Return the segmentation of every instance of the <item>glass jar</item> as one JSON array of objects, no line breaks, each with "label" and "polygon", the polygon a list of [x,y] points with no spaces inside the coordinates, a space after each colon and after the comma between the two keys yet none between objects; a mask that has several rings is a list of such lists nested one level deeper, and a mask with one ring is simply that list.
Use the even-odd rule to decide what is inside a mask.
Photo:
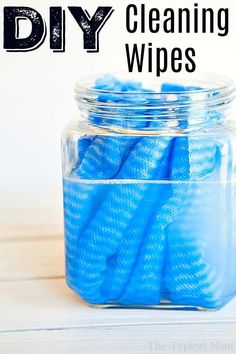
[{"label": "glass jar", "polygon": [[141,83],[107,76],[85,80],[76,86],[76,97],[79,109],[79,117],[64,131],[62,140],[66,265],[66,279],[70,288],[89,304],[100,307],[173,308],[196,309],[219,309],[236,295],[236,158],[235,154],[236,132],[230,113],[234,95],[234,86],[230,80],[214,75],[174,79],[168,78],[163,82],[142,77]]}]

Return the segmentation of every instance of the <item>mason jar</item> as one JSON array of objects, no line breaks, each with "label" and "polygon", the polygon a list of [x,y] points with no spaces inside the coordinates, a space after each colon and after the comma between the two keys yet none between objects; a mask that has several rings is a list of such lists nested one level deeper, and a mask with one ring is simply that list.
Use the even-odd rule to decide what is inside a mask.
[{"label": "mason jar", "polygon": [[163,80],[140,76],[131,80],[124,77],[106,75],[102,77],[82,80],[76,86],[76,98],[79,110],[76,119],[64,130],[62,142],[66,265],[66,280],[71,289],[90,305],[102,307],[169,308],[198,309],[219,309],[236,295],[236,131],[231,109],[234,96],[234,86],[231,80],[215,75],[205,75],[182,77],[167,77]]}]

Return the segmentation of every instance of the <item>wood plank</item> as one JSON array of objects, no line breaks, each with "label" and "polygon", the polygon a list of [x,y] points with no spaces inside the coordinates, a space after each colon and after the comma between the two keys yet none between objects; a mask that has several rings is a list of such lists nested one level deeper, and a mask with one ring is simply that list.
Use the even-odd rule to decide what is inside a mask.
[{"label": "wood plank", "polygon": [[46,279],[44,280],[5,282],[0,282],[0,289],[1,298],[0,309],[0,331],[11,331],[37,329],[64,329],[108,326],[147,325],[152,325],[200,323],[204,324],[209,323],[236,323],[236,299],[221,310],[216,312],[165,311],[145,310],[109,309],[103,310],[91,308],[83,304],[67,287],[64,280],[60,279]]},{"label": "wood plank", "polygon": [[63,216],[62,207],[60,210],[48,209],[42,209],[28,208],[26,209],[22,208],[21,210],[17,209],[8,210],[4,210],[0,209],[0,241],[4,240],[5,241],[13,240],[23,238],[23,239],[35,237],[41,237],[50,238],[59,235],[61,236],[63,233]]},{"label": "wood plank", "polygon": [[51,331],[47,330],[39,331],[13,332],[4,333],[0,334],[0,350],[1,354],[7,354],[12,353],[23,354],[27,353],[40,354],[44,353],[57,354],[99,354],[110,353],[114,354],[127,353],[131,354],[160,353],[186,353],[190,354],[213,353],[227,354],[236,352],[236,324],[201,324],[192,324],[191,326],[185,325],[159,325],[135,326],[87,328],[81,328],[69,330],[59,330]]},{"label": "wood plank", "polygon": [[0,243],[0,281],[10,281],[30,279],[49,278],[62,278],[64,274],[64,242],[62,237],[58,239],[32,238],[27,241],[19,240],[16,242],[4,242]]}]

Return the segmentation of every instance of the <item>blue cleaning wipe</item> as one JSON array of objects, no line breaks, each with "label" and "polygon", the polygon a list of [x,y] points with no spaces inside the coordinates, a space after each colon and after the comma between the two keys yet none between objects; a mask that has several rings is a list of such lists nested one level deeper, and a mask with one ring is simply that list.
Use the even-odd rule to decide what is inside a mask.
[{"label": "blue cleaning wipe", "polygon": [[[209,225],[209,220],[217,205],[207,196],[206,185],[202,182],[217,180],[220,162],[220,155],[215,142],[211,139],[202,138],[198,136],[175,137],[167,136],[107,136],[100,135],[93,137],[88,137],[79,141],[79,161],[69,177],[73,177],[73,181],[64,179],[64,202],[67,282],[86,301],[93,304],[102,304],[111,303],[123,305],[158,305],[164,299],[175,304],[215,308],[222,305],[222,291],[221,276],[214,265],[208,260],[206,238],[206,233],[213,233],[217,230]],[[106,77],[97,81],[95,88],[107,90],[105,94],[101,93],[98,97],[99,102],[131,103],[140,102],[142,92],[147,92],[140,84],[129,82],[122,82],[112,77]],[[187,95],[193,88],[165,84],[162,92],[175,91],[186,91],[186,100],[191,103]],[[151,128],[156,126],[157,112],[143,108],[138,114],[151,114],[156,119],[144,123]],[[128,93],[120,96],[109,94],[109,90]],[[145,96],[146,106],[153,104],[153,98]],[[188,128],[188,121],[185,109],[185,118],[181,128]],[[101,123],[103,118],[91,117],[91,122]],[[122,114],[114,120],[120,127]],[[174,181],[168,184],[145,182],[164,181]],[[111,181],[111,184],[96,183],[97,180]],[[128,95],[129,92],[137,92],[137,95]],[[124,183],[128,178],[133,183]],[[136,128],[140,127],[137,119]],[[86,183],[78,182],[86,179]]]}]

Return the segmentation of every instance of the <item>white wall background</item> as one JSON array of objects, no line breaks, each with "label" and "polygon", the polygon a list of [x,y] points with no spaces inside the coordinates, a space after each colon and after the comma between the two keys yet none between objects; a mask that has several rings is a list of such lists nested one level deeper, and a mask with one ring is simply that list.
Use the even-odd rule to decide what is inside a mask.
[{"label": "white wall background", "polygon": [[[55,0],[51,1],[41,0],[2,0],[0,6],[0,140],[0,233],[16,227],[25,232],[29,227],[33,227],[36,233],[48,232],[57,233],[62,232],[62,200],[60,146],[60,135],[63,128],[71,117],[76,114],[76,106],[73,100],[73,89],[75,81],[80,77],[105,71],[126,70],[126,59],[124,49],[125,41],[135,42],[137,38],[133,35],[126,34],[125,25],[125,7],[132,1],[102,0]],[[96,10],[97,6],[110,5],[115,8],[115,12],[104,27],[100,35],[100,54],[87,54],[82,47],[82,33],[69,11],[66,11],[66,52],[62,54],[56,54],[49,50],[49,40],[48,36],[42,47],[33,52],[23,53],[7,53],[3,50],[2,39],[2,12],[3,6],[31,6],[40,12],[48,23],[48,6],[82,6],[92,13]],[[226,37],[199,35],[140,35],[139,42],[153,41],[158,46],[166,46],[170,48],[177,45],[183,48],[190,46],[195,47],[197,54],[197,71],[207,71],[228,75],[236,80],[236,0],[198,0],[199,6],[209,6],[216,8],[224,6],[230,8],[230,34]],[[178,7],[191,6],[198,1],[188,0],[145,0],[146,7]],[[143,2],[135,1],[136,5]]]}]

